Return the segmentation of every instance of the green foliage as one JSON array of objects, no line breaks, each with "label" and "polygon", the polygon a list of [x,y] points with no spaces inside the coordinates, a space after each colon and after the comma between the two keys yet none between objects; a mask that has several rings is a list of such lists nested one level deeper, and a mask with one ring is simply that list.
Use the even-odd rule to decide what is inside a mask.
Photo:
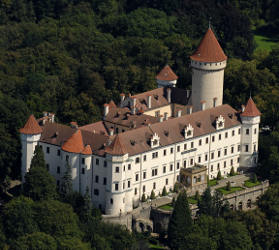
[{"label": "green foliage", "polygon": [[45,164],[44,154],[42,149],[38,144],[35,148],[34,155],[31,161],[30,168],[34,168],[38,167],[42,168],[46,168],[46,162]]},{"label": "green foliage", "polygon": [[57,249],[57,244],[55,239],[49,235],[42,232],[35,232],[31,234],[28,234],[17,239],[13,244],[13,249],[18,250],[35,250],[39,249],[44,250],[53,250]]},{"label": "green foliage", "polygon": [[235,175],[234,167],[232,165],[230,172],[231,173],[228,175],[233,176]]},{"label": "green foliage", "polygon": [[65,237],[63,238],[58,238],[57,243],[58,241],[58,249],[65,250],[87,250],[91,249],[89,243],[85,243],[81,241],[81,239],[74,237]]},{"label": "green foliage", "polygon": [[251,179],[253,183],[257,183],[258,181],[256,173],[253,173],[252,178],[253,179]]},{"label": "green foliage", "polygon": [[67,196],[71,195],[73,191],[72,186],[72,168],[68,162],[66,164],[66,170],[63,177],[62,181],[61,190],[62,197],[65,199]]},{"label": "green foliage", "polygon": [[152,200],[156,198],[154,190],[151,191],[150,199],[152,199]]},{"label": "green foliage", "polygon": [[170,219],[168,227],[168,240],[169,246],[173,249],[178,249],[183,248],[184,240],[186,234],[191,232],[192,226],[193,221],[192,223],[191,213],[188,202],[186,192],[184,189],[178,196],[174,206],[173,212]]},{"label": "green foliage", "polygon": [[231,184],[229,180],[226,185],[226,190],[229,191],[231,190]]},{"label": "green foliage", "polygon": [[199,201],[201,197],[200,196],[198,189],[195,194],[195,200]]},{"label": "green foliage", "polygon": [[217,175],[216,179],[219,180],[223,179],[222,178],[221,171],[219,170],[217,174]]},{"label": "green foliage", "polygon": [[164,187],[162,192],[162,196],[166,196],[168,194],[165,186]]},{"label": "green foliage", "polygon": [[141,198],[141,202],[146,202],[147,199],[146,198],[145,193],[143,193]]}]

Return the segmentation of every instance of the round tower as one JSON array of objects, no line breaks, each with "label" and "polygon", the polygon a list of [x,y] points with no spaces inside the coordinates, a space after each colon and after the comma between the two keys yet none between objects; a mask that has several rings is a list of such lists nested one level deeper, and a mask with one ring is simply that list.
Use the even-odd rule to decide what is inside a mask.
[{"label": "round tower", "polygon": [[191,59],[192,77],[192,103],[194,112],[222,105],[223,97],[223,90],[224,70],[226,66],[227,61],[227,57],[224,53],[213,32],[210,26],[195,52],[190,58]]}]

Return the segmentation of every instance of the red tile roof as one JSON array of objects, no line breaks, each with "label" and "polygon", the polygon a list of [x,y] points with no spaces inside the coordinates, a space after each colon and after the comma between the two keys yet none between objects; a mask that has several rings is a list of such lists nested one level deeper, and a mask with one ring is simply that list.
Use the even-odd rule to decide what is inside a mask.
[{"label": "red tile roof", "polygon": [[74,153],[81,153],[83,151],[84,147],[81,131],[79,130],[78,130],[63,144],[62,149],[63,150],[67,152]]},{"label": "red tile roof", "polygon": [[166,65],[159,73],[156,77],[157,80],[167,81],[171,81],[179,79],[178,78],[178,77],[172,70],[169,65]]},{"label": "red tile roof", "polygon": [[24,134],[28,134],[30,135],[34,134],[38,134],[42,133],[42,129],[39,125],[34,116],[35,115],[30,115],[30,116],[23,128],[20,129],[20,133]]},{"label": "red tile roof", "polygon": [[219,62],[227,60],[227,57],[222,49],[213,32],[210,27],[206,33],[195,52],[190,58],[193,60],[201,62]]},{"label": "red tile roof", "polygon": [[108,105],[109,105],[109,108],[117,108],[117,107],[113,100],[111,100]]},{"label": "red tile roof", "polygon": [[124,143],[123,139],[122,134],[117,134],[114,139],[110,145],[106,147],[105,152],[110,154],[113,155],[123,155],[127,153],[128,152],[125,146],[124,147]]},{"label": "red tile roof", "polygon": [[243,113],[241,113],[241,116],[245,116],[250,117],[260,116],[261,114],[261,113],[256,106],[256,105],[252,99],[251,97],[250,97],[246,105],[245,109]]},{"label": "red tile roof", "polygon": [[103,121],[100,121],[90,124],[80,127],[79,128],[79,129],[88,131],[93,133],[97,133],[101,134],[108,135],[107,131],[104,125]]},{"label": "red tile roof", "polygon": [[90,145],[86,145],[81,153],[81,154],[88,155],[92,155],[92,151]]}]

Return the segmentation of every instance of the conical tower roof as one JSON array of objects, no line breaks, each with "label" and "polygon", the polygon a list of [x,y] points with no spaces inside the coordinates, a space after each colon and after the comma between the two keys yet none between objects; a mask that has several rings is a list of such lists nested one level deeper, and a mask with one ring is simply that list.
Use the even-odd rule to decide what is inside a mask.
[{"label": "conical tower roof", "polygon": [[90,145],[86,145],[81,153],[81,154],[88,155],[92,155],[92,151]]},{"label": "conical tower roof", "polygon": [[166,81],[170,81],[177,80],[178,78],[178,77],[173,71],[170,67],[169,65],[166,65],[158,74],[156,77],[157,80]]},{"label": "conical tower roof", "polygon": [[42,128],[40,127],[33,114],[31,115],[30,115],[26,123],[23,128],[20,129],[20,133],[25,134],[33,135],[34,134],[38,134],[42,133]]},{"label": "conical tower roof", "polygon": [[219,62],[227,60],[227,56],[226,56],[211,28],[209,28],[200,43],[197,49],[193,55],[189,57],[194,61],[205,62]]},{"label": "conical tower roof", "polygon": [[261,113],[256,106],[256,105],[251,97],[250,97],[246,105],[245,109],[243,113],[241,113],[241,116],[252,117],[260,116],[261,114]]},{"label": "conical tower roof", "polygon": [[83,151],[84,147],[81,131],[79,130],[78,130],[63,144],[62,149],[63,150],[67,152],[74,153],[81,153]]},{"label": "conical tower roof", "polygon": [[106,153],[108,153],[112,155],[123,155],[127,153],[126,147],[124,146],[123,139],[121,135],[117,134],[111,144],[107,147],[106,148]]}]

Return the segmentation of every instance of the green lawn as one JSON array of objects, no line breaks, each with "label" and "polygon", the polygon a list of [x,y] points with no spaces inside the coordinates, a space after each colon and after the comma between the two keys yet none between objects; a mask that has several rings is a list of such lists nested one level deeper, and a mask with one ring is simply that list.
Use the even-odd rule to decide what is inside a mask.
[{"label": "green lawn", "polygon": [[188,197],[188,202],[192,204],[196,204],[199,202],[194,198],[196,197]]},{"label": "green lawn", "polygon": [[233,193],[237,191],[243,190],[245,188],[239,187],[230,187],[232,188],[228,191],[225,186],[217,189],[217,190],[221,192],[221,193],[225,195],[228,194]]},{"label": "green lawn", "polygon": [[279,40],[279,39],[269,37],[261,35],[254,35],[255,43],[256,41],[257,48],[262,49],[269,51],[271,51],[273,46],[276,45],[276,44]]},{"label": "green lawn", "polygon": [[173,207],[171,203],[164,205],[159,207],[159,209],[166,210],[164,211],[169,211],[173,210]]},{"label": "green lawn", "polygon": [[210,187],[213,186],[217,185],[217,179],[211,179],[213,180],[209,180],[209,185]]},{"label": "green lawn", "polygon": [[255,183],[249,180],[248,180],[244,182],[244,186],[249,188],[252,187],[262,184],[261,183],[260,181],[255,182]]}]

